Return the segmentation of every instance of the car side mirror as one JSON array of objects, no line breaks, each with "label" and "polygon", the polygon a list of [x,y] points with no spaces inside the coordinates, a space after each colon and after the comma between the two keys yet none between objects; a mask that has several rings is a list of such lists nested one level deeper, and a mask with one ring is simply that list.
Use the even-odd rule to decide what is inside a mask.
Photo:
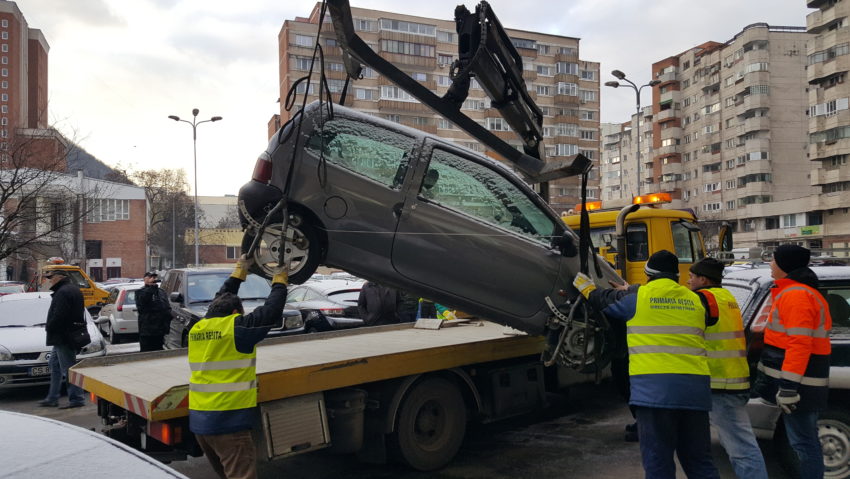
[{"label": "car side mirror", "polygon": [[183,295],[181,293],[177,292],[171,292],[169,296],[169,300],[172,302],[178,303],[182,304],[184,301]]},{"label": "car side mirror", "polygon": [[573,237],[569,232],[565,232],[560,236],[553,237],[552,246],[560,251],[561,255],[565,257],[573,257],[577,255],[578,251],[575,245]]}]

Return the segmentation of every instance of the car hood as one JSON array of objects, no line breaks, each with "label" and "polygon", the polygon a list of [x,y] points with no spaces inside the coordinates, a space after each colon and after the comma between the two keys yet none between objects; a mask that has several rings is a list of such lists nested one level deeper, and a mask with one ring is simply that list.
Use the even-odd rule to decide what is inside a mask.
[{"label": "car hood", "polygon": [[0,328],[0,344],[10,350],[13,354],[29,352],[39,352],[48,351],[52,348],[46,345],[46,335],[44,327],[30,327],[10,328]]}]

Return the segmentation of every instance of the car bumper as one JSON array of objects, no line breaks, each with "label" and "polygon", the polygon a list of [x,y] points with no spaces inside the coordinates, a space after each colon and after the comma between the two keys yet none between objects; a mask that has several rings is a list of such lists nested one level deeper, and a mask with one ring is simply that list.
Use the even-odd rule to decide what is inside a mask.
[{"label": "car bumper", "polygon": [[113,329],[117,334],[125,335],[126,334],[138,334],[138,320],[120,319],[115,319]]},{"label": "car bumper", "polygon": [[37,386],[49,384],[50,378],[49,372],[45,374],[32,374],[33,368],[42,368],[47,369],[48,362],[13,362],[13,364],[7,365],[0,365],[0,390],[20,387]]}]

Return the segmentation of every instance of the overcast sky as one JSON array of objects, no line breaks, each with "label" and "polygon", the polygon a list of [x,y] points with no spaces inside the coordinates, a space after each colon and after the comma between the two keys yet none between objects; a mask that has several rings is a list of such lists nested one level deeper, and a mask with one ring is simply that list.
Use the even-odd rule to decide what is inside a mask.
[{"label": "overcast sky", "polygon": [[[119,164],[137,169],[185,168],[191,185],[193,174],[191,126],[167,119],[168,114],[190,119],[192,108],[200,108],[199,120],[219,114],[224,120],[198,126],[198,190],[201,195],[235,194],[250,177],[255,159],[267,144],[267,121],[279,108],[277,36],[285,19],[308,15],[315,2],[304,0],[18,0],[18,5],[31,27],[43,30],[49,44],[49,110],[52,123],[109,166]],[[620,69],[638,84],[649,82],[651,64],[709,40],[725,42],[753,22],[787,26],[805,26],[806,0],[490,0],[491,5],[505,27],[581,38],[580,59],[601,62],[602,82],[609,81],[611,69]],[[406,2],[384,0],[351,0],[352,6],[451,20],[457,0]],[[602,88],[602,121],[624,122],[634,110],[634,93],[628,89]]]}]

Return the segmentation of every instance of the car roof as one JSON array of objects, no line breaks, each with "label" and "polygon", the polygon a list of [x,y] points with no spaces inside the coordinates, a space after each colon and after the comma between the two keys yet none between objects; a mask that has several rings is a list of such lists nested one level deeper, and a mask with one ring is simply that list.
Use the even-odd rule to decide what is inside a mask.
[{"label": "car roof", "polygon": [[[743,269],[729,272],[724,276],[723,281],[752,282],[766,283],[772,281],[769,268],[757,268],[755,269]],[[843,280],[850,280],[850,266],[814,266],[810,268],[817,275],[820,280],[834,281]]]},{"label": "car roof", "polygon": [[109,285],[106,285],[108,289],[112,290],[116,289],[121,290],[128,290],[141,289],[144,285],[144,283],[134,282],[136,283],[121,283]]},{"label": "car roof", "polygon": [[327,280],[322,280],[312,281],[304,284],[304,286],[308,287],[323,294],[326,294],[341,290],[358,290],[362,289],[364,282],[362,281],[357,281],[337,279],[329,279]]},{"label": "car roof", "polygon": [[39,291],[41,292],[36,292],[14,293],[0,296],[0,302],[18,301],[23,300],[27,300],[44,299],[42,298],[50,299],[53,292],[47,291]]}]

